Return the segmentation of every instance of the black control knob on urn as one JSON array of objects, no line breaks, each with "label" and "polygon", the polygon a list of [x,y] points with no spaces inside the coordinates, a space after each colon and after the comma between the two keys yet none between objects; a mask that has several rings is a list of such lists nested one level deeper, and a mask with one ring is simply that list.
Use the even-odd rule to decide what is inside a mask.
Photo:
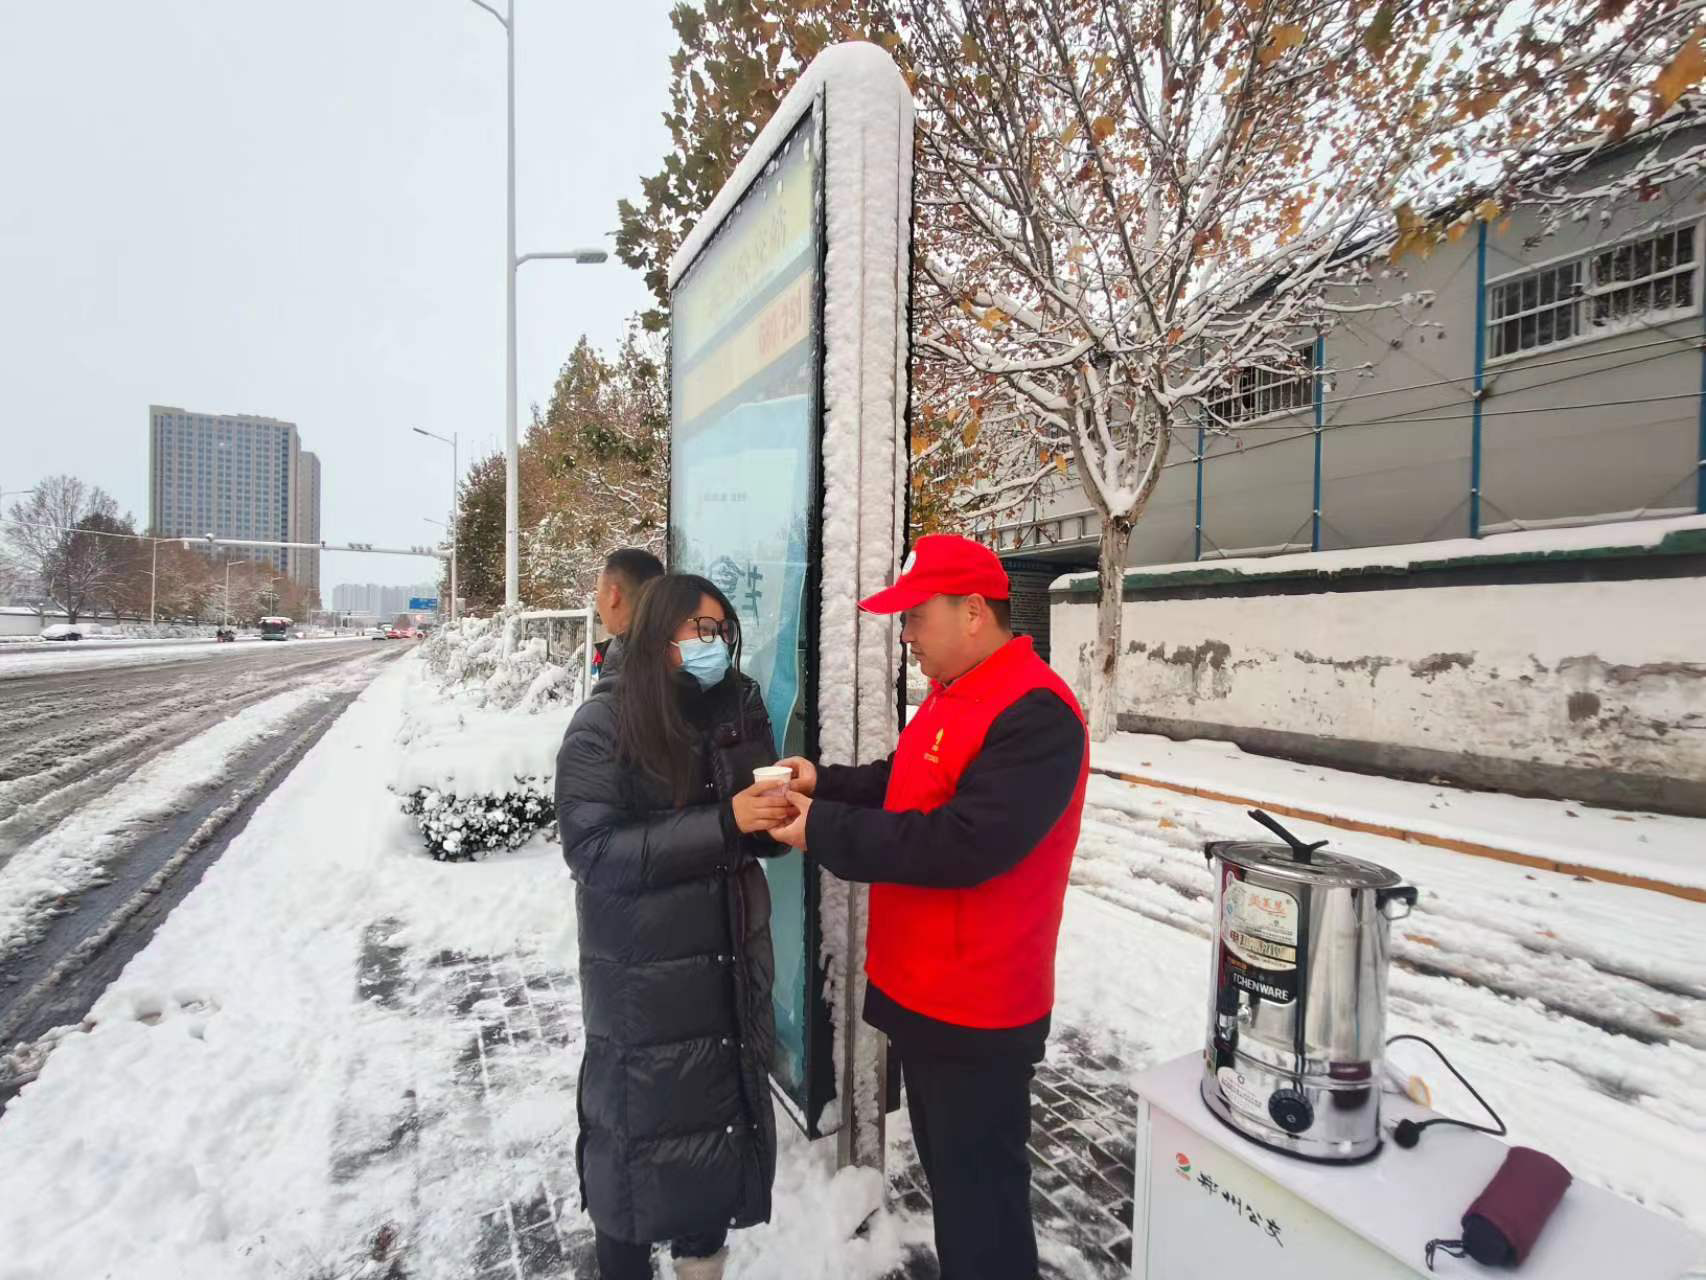
[{"label": "black control knob on urn", "polygon": [[1268,1109],[1270,1116],[1280,1128],[1291,1134],[1300,1134],[1312,1127],[1315,1119],[1313,1107],[1301,1093],[1290,1089],[1283,1089],[1275,1092],[1269,1097]]}]

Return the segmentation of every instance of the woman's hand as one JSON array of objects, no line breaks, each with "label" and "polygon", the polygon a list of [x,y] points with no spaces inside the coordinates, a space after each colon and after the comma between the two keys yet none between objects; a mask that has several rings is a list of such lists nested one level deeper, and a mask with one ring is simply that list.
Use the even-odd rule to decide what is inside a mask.
[{"label": "woman's hand", "polygon": [[800,795],[809,796],[814,795],[818,774],[815,765],[804,757],[787,757],[777,762],[781,766],[790,768],[793,774],[793,781],[789,789]]},{"label": "woman's hand", "polygon": [[796,791],[787,792],[787,798],[792,808],[792,817],[787,823],[771,831],[771,837],[779,843],[790,846],[802,852],[807,851],[807,837],[806,832],[810,809],[813,802],[810,797]]},{"label": "woman's hand", "polygon": [[731,797],[735,825],[744,835],[770,831],[787,823],[792,812],[788,803],[786,790],[772,786],[761,792],[757,783]]}]

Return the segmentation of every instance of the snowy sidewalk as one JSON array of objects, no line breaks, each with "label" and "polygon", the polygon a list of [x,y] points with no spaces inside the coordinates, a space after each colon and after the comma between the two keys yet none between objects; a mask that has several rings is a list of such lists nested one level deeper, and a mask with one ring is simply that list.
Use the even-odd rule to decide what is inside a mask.
[{"label": "snowy sidewalk", "polygon": [[1310,818],[1347,830],[1392,837],[1565,872],[1674,892],[1706,903],[1706,819],[1610,810],[1571,802],[1529,798],[1362,774],[1247,753],[1233,744],[1209,740],[1175,741],[1158,735],[1120,734],[1094,750],[1093,767],[1108,774],[1207,799],[1258,804],[1281,814]]},{"label": "snowy sidewalk", "polygon": [[[6,1280],[118,1275],[134,1280],[213,1276],[231,1280],[555,1280],[590,1276],[590,1230],[574,1187],[574,1088],[581,1030],[571,884],[556,846],[541,839],[474,864],[432,863],[386,785],[396,776],[396,736],[408,708],[435,696],[412,659],[378,678],[257,812],[248,827],[96,1005],[86,1029],[70,1029],[0,1121],[0,1227]],[[1675,898],[1299,823],[1307,835],[1391,865],[1422,888],[1418,912],[1395,931],[1391,1029],[1434,1037],[1505,1112],[1515,1140],[1554,1152],[1577,1175],[1703,1229],[1706,1217],[1699,1153],[1706,1144],[1706,907]],[[1130,1246],[1134,1073],[1201,1046],[1206,1012],[1210,889],[1202,842],[1254,832],[1236,806],[1094,778],[1063,926],[1055,1032],[1033,1093],[1035,1197],[1045,1275],[1052,1280],[1111,1280],[1125,1273]],[[903,1112],[889,1119],[890,1204],[860,1227],[872,1188],[833,1170],[833,1143],[807,1144],[783,1121],[774,1222],[734,1236],[730,1280],[926,1280],[935,1275],[928,1210]],[[1447,1109],[1456,1104],[1438,1067],[1417,1062]]]}]

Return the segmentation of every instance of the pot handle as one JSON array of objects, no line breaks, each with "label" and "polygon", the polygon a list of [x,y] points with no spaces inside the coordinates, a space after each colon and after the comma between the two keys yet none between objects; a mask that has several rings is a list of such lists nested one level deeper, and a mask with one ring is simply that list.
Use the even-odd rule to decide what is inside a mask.
[{"label": "pot handle", "polygon": [[[1401,920],[1409,916],[1417,903],[1419,895],[1416,887],[1410,884],[1375,891],[1377,909],[1391,921]],[[1401,902],[1405,906],[1401,914],[1396,914],[1386,909],[1393,902]]]}]

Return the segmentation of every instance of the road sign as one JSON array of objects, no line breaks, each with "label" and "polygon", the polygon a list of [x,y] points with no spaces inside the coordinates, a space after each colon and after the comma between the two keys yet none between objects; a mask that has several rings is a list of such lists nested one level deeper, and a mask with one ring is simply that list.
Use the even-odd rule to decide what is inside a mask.
[{"label": "road sign", "polygon": [[411,597],[408,608],[412,611],[436,611],[438,607],[438,598],[434,597],[425,598],[417,597]]}]

